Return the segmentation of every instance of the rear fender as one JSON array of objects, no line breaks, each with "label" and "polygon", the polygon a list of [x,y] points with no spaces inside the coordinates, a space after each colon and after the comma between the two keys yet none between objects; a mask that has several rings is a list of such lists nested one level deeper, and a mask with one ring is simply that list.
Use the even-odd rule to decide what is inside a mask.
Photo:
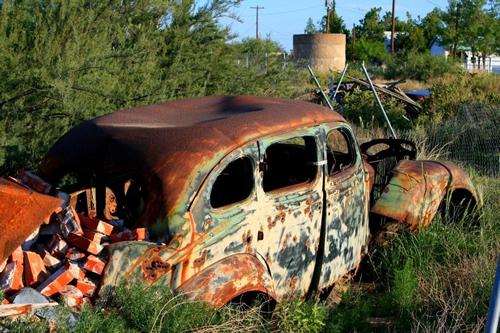
[{"label": "rear fender", "polygon": [[180,286],[179,290],[191,297],[211,303],[218,308],[226,304],[236,297],[249,292],[261,292],[276,299],[271,277],[268,272],[267,268],[262,264],[256,256],[248,254],[236,254],[225,258],[213,264],[188,280]]},{"label": "rear fender", "polygon": [[450,162],[401,160],[393,171],[393,176],[384,189],[380,197],[371,209],[372,213],[387,217],[406,224],[413,230],[428,226],[438,210],[441,203],[447,194],[457,190],[467,191],[478,203],[478,195],[470,179],[464,171],[454,164]]}]

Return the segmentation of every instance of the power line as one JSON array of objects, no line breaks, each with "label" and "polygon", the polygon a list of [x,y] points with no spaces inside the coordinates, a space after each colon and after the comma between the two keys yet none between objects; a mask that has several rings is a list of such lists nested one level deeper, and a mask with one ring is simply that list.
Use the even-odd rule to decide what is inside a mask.
[{"label": "power line", "polygon": [[[291,13],[298,12],[310,9],[324,7],[321,5],[316,5],[314,6],[313,6],[302,8],[293,9],[285,11],[275,12],[261,14],[261,16],[269,16],[285,14]],[[240,16],[243,17],[253,17],[253,15],[246,15],[244,16]],[[254,8],[256,7],[252,7],[250,8]]]}]

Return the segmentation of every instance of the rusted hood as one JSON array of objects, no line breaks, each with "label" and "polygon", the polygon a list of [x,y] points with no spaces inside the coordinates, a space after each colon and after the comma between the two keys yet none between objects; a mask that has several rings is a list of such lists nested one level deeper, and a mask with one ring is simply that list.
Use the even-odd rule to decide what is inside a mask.
[{"label": "rusted hood", "polygon": [[41,194],[2,178],[0,179],[0,263],[4,260],[18,247],[42,224],[47,222],[53,212],[59,208],[63,203],[62,199]]}]

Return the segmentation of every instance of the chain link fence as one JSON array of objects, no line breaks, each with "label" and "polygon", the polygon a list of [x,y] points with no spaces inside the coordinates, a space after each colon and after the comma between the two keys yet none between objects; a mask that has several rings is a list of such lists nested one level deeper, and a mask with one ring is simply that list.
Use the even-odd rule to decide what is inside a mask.
[{"label": "chain link fence", "polygon": [[472,168],[482,175],[496,177],[500,176],[500,123],[498,106],[481,104],[468,104],[462,106],[458,111],[455,117],[445,120],[442,124],[429,127],[425,130],[424,138],[421,133],[413,140],[423,143],[424,157],[426,153],[431,155],[434,154],[439,158],[458,162],[464,166]]}]

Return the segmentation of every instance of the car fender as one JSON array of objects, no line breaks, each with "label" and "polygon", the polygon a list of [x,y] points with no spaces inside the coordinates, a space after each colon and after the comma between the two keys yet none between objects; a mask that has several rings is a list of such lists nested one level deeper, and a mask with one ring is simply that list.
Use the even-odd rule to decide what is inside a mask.
[{"label": "car fender", "polygon": [[476,191],[470,179],[464,171],[451,162],[427,161],[401,160],[393,171],[393,175],[380,196],[371,209],[372,213],[390,218],[406,224],[413,230],[425,227],[429,225],[447,194],[459,189],[467,192],[478,203],[479,199]]},{"label": "car fender", "polygon": [[209,266],[183,283],[178,289],[190,297],[208,302],[219,308],[226,304],[236,297],[249,292],[261,292],[275,299],[276,297],[271,277],[266,266],[255,256],[250,254],[236,254],[227,257]]}]

